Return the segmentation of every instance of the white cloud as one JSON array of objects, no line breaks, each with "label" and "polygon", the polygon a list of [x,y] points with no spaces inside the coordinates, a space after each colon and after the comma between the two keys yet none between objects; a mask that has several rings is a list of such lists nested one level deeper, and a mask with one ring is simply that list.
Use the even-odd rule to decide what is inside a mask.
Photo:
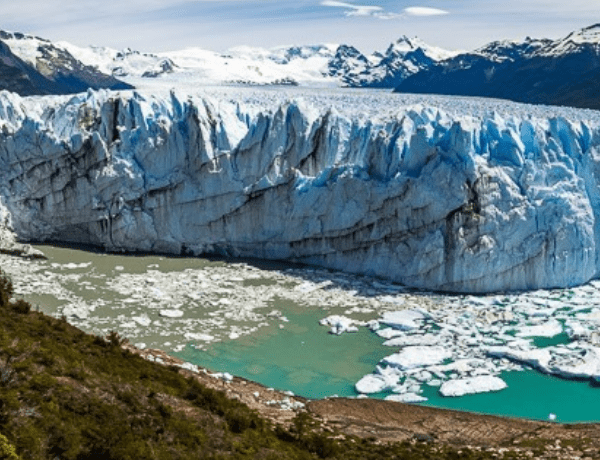
[{"label": "white cloud", "polygon": [[344,13],[348,16],[373,16],[381,12],[384,9],[378,6],[373,6],[357,5],[349,3],[333,0],[326,0],[321,2],[321,5],[325,6],[346,8],[348,10]]},{"label": "white cloud", "polygon": [[448,11],[436,8],[424,7],[420,7],[406,7],[403,11],[406,15],[413,16],[436,16],[449,14]]}]

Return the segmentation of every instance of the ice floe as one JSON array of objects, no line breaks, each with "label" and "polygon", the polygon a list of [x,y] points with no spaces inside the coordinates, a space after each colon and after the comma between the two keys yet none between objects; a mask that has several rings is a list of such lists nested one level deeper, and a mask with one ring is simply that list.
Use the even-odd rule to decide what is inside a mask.
[{"label": "ice floe", "polygon": [[386,396],[384,399],[387,401],[392,401],[406,403],[416,403],[423,402],[428,400],[428,398],[419,395],[414,393],[405,393],[403,394],[397,394]]},{"label": "ice floe", "polygon": [[349,332],[351,333],[358,332],[358,327],[355,325],[356,321],[350,318],[343,316],[333,315],[328,317],[321,320],[320,323],[322,325],[330,326],[331,328],[330,332],[335,335],[339,335],[345,332]]},{"label": "ice floe", "polygon": [[409,346],[401,349],[399,353],[394,354],[384,358],[381,363],[404,370],[408,370],[416,368],[420,368],[433,365],[438,364],[451,357],[452,353],[448,350],[442,347],[436,346]]},{"label": "ice floe", "polygon": [[403,394],[408,392],[419,394],[423,385],[438,387],[441,395],[450,397],[505,389],[507,384],[500,378],[503,372],[531,369],[565,378],[600,380],[600,335],[597,330],[600,319],[600,282],[594,281],[581,287],[486,296],[461,296],[423,295],[428,300],[415,309],[408,298],[404,310],[383,312],[377,320],[381,328],[371,328],[384,340],[384,345],[398,348],[397,352],[382,359],[373,374],[363,377],[356,385],[357,392],[366,394],[377,393]]},{"label": "ice floe", "polygon": [[47,311],[57,316],[65,315],[68,320],[88,331],[104,336],[112,330],[145,347],[181,351],[189,343],[201,349],[215,341],[236,339],[268,327],[282,327],[288,319],[283,315],[287,304],[324,311],[321,322],[337,334],[365,327],[373,331],[392,352],[355,384],[360,394],[419,395],[425,387],[439,388],[441,394],[456,395],[467,389],[471,392],[499,390],[502,372],[531,369],[567,378],[600,380],[600,282],[594,281],[581,287],[484,296],[460,296],[407,291],[397,284],[371,278],[306,267],[265,270],[243,263],[206,262],[201,259],[165,259],[153,257],[142,268],[136,258],[90,255],[88,260],[81,254],[71,263],[67,254],[63,260],[50,250],[50,260],[25,260],[0,254],[0,267],[12,278],[16,293],[21,296],[34,296]]},{"label": "ice floe", "polygon": [[452,396],[454,397],[485,392],[499,391],[507,387],[506,383],[501,379],[499,377],[487,375],[446,381],[440,387],[439,391],[442,396]]}]

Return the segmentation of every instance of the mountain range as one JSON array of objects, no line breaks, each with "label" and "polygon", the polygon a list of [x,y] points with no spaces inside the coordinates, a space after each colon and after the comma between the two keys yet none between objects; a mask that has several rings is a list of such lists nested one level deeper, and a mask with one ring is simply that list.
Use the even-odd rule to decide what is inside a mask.
[{"label": "mountain range", "polygon": [[[172,80],[191,80],[203,84],[300,85],[393,88],[405,78],[442,60],[453,56],[457,53],[427,45],[417,38],[401,37],[384,51],[366,55],[351,45],[323,45],[282,47],[267,49],[240,46],[221,53],[196,48],[164,53],[145,53],[127,48],[120,51],[105,47],[81,47],[65,42],[54,43],[35,36],[0,31],[0,40],[28,72],[59,82],[78,79],[77,84],[71,81],[71,87],[46,89],[47,85],[38,85],[39,91],[23,91],[16,85],[14,91],[22,95],[67,93],[82,91],[89,87],[96,88],[124,89],[128,85],[118,80],[124,79],[130,82],[140,78],[160,78]],[[5,85],[0,88],[11,89]]]},{"label": "mountain range", "polygon": [[600,23],[574,32],[558,40],[526,38],[522,41],[507,40],[492,42],[476,50],[467,52],[450,51],[431,46],[416,38],[401,37],[382,51],[367,55],[349,44],[281,47],[266,49],[243,46],[221,53],[195,48],[163,53],[146,53],[129,49],[119,51],[104,47],[81,47],[65,42],[54,43],[35,36],[0,31],[0,89],[7,89],[22,95],[77,93],[91,88],[126,89],[145,85],[153,79],[160,83],[176,85],[182,82],[204,85],[217,84],[335,86],[394,89],[398,92],[473,96],[499,98],[529,103],[562,105],[600,109]]},{"label": "mountain range", "polygon": [[398,84],[395,91],[409,93],[422,93],[490,97],[537,104],[561,105],[595,109],[600,109],[600,23],[571,33],[558,40],[539,40],[528,38],[523,41],[505,41],[493,42],[473,52],[459,54],[449,59],[435,63],[415,74],[409,76]]}]

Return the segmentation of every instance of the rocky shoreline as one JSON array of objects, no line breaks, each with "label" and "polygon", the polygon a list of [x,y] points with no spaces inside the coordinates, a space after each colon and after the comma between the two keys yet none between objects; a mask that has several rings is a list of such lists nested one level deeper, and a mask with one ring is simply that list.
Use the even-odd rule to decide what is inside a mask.
[{"label": "rocky shoreline", "polygon": [[319,400],[308,400],[290,393],[272,389],[246,379],[221,373],[214,373],[206,369],[191,365],[160,350],[152,349],[139,349],[127,343],[124,347],[148,360],[167,366],[177,366],[187,376],[193,376],[204,385],[224,392],[229,398],[239,400],[273,423],[288,428],[298,413],[306,412],[321,423],[322,429],[345,437],[356,436],[370,439],[382,444],[405,441],[435,443],[441,448],[449,445],[455,448],[491,453],[497,458],[529,458],[587,460],[600,458],[600,424],[563,424],[502,417],[427,407],[396,402],[369,399],[331,398]]}]

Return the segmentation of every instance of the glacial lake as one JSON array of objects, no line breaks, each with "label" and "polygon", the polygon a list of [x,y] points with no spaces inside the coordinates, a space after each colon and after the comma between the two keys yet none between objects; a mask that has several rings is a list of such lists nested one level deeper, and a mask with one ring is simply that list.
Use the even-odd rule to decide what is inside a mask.
[{"label": "glacial lake", "polygon": [[[523,294],[506,299],[502,298],[486,299],[404,291],[400,286],[374,279],[285,264],[146,256],[109,255],[70,248],[38,246],[48,257],[47,261],[28,261],[4,255],[0,255],[0,268],[12,278],[17,294],[27,299],[43,312],[58,317],[64,314],[70,322],[88,332],[101,335],[116,331],[138,346],[163,349],[188,361],[218,372],[227,372],[312,399],[335,396],[356,398],[355,383],[374,370],[381,359],[398,351],[397,347],[383,346],[385,339],[367,327],[361,326],[356,333],[331,334],[318,322],[329,315],[344,315],[360,323],[378,319],[386,312],[415,308],[439,315],[446,304],[454,316],[451,327],[467,329],[485,323],[467,321],[479,309],[496,311],[509,301],[516,319],[524,307],[533,328],[543,316],[545,324],[590,320],[590,330],[595,329],[596,312],[600,312],[600,296],[595,285],[575,289]],[[540,419],[555,413],[557,422],[600,421],[600,389],[590,382],[561,379],[528,369],[505,360],[496,360],[493,365],[508,387],[498,392],[455,397],[441,397],[437,387],[420,382],[420,395],[428,398],[424,405],[493,414]],[[569,339],[564,331],[551,337],[534,337],[536,347],[568,346]],[[494,340],[490,334],[506,337],[507,326],[492,322],[486,328],[486,340]],[[391,392],[369,394],[376,399],[388,396]],[[507,324],[518,324],[517,320],[506,319]],[[464,315],[464,305],[473,305]],[[458,353],[468,353],[464,346]]]}]

